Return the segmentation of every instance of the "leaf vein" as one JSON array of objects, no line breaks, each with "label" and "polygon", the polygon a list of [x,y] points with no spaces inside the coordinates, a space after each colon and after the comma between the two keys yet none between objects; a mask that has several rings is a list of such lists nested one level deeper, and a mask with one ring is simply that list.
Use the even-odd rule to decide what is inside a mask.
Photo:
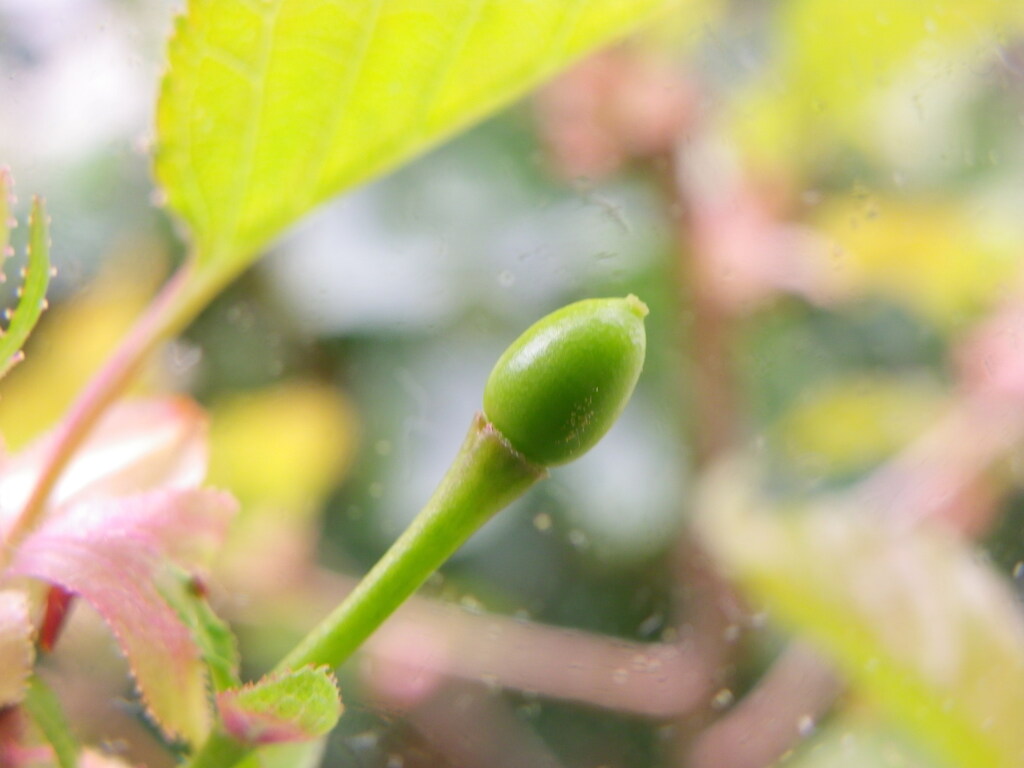
[{"label": "leaf vein", "polygon": [[237,236],[246,196],[246,192],[253,177],[256,152],[262,131],[268,84],[268,71],[275,44],[277,26],[285,0],[277,0],[264,16],[264,38],[260,51],[256,68],[258,82],[256,87],[254,108],[256,119],[248,123],[243,145],[243,161],[239,163],[238,176],[234,188],[235,192],[231,207],[231,225],[223,235],[237,246],[239,240]]},{"label": "leaf vein", "polygon": [[[310,150],[305,160],[298,165],[304,175],[298,178],[312,178],[314,166],[326,153],[334,138],[344,116],[349,102],[361,76],[381,16],[382,0],[375,0],[369,12],[364,31],[360,36],[356,53],[349,72],[342,82],[339,98],[335,100],[326,121],[322,124],[322,128],[318,141],[310,143]],[[324,170],[322,165],[315,177],[316,183],[308,185],[304,206],[308,206],[309,200],[316,199],[320,193]]]},{"label": "leaf vein", "polygon": [[431,78],[433,82],[425,90],[425,95],[420,100],[415,109],[411,110],[409,124],[415,134],[422,136],[426,131],[426,125],[431,108],[436,104],[436,100],[459,56],[463,51],[489,0],[473,0],[473,4],[462,23],[445,56],[440,59]]}]

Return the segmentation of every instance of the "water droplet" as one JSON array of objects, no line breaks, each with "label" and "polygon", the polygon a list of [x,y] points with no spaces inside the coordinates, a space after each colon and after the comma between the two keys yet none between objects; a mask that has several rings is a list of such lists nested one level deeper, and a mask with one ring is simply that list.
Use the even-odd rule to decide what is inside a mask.
[{"label": "water droplet", "polygon": [[166,355],[167,364],[173,374],[180,375],[189,372],[197,366],[202,358],[203,352],[201,347],[180,339],[168,344]]},{"label": "water droplet", "polygon": [[530,701],[518,707],[517,711],[522,718],[527,719],[537,718],[541,713],[542,709],[540,703],[536,701]]},{"label": "water droplet", "polygon": [[616,668],[612,673],[612,681],[617,684],[621,685],[627,683],[629,676],[629,671],[623,668]]},{"label": "water droplet", "polygon": [[463,595],[459,601],[462,608],[471,613],[480,614],[484,612],[484,606],[478,599],[471,595]]},{"label": "water droplet", "polygon": [[586,534],[582,530],[576,529],[572,529],[568,535],[569,541],[572,546],[578,549],[585,549],[589,544],[589,540]]},{"label": "water droplet", "polygon": [[1024,561],[1018,561],[1015,565],[1012,573],[1014,579],[1021,579],[1024,574]]},{"label": "water droplet", "polygon": [[729,688],[723,688],[715,694],[711,702],[712,708],[716,710],[722,710],[731,705],[734,700],[734,694]]},{"label": "water droplet", "polygon": [[816,206],[822,201],[823,195],[819,190],[809,189],[802,192],[801,199],[805,206],[810,207]]},{"label": "water droplet", "polygon": [[802,715],[797,722],[797,731],[802,738],[806,738],[813,734],[815,727],[815,720],[809,715]]},{"label": "water droplet", "polygon": [[664,616],[659,613],[654,613],[643,620],[638,627],[638,633],[641,638],[648,638],[654,635],[664,625]]},{"label": "water droplet", "polygon": [[533,519],[533,524],[538,531],[546,531],[550,529],[552,525],[552,519],[549,514],[542,512],[536,515]]},{"label": "water droplet", "polygon": [[479,676],[480,681],[489,689],[492,691],[499,689],[499,678],[495,675],[491,673],[484,673]]},{"label": "water droplet", "polygon": [[507,270],[503,270],[498,275],[498,281],[501,286],[507,288],[515,284],[515,277],[513,273]]}]

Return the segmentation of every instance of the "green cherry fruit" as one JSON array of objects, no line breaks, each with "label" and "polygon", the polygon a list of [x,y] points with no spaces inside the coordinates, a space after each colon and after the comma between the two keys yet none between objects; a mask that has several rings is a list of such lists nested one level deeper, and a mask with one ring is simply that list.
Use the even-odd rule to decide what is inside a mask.
[{"label": "green cherry fruit", "polygon": [[597,443],[613,424],[631,396],[643,366],[646,342],[643,320],[649,309],[637,297],[630,295],[625,298],[591,299],[571,304],[541,319],[522,334],[505,352],[492,370],[484,391],[484,415],[520,454],[530,461],[546,467],[575,460]]}]

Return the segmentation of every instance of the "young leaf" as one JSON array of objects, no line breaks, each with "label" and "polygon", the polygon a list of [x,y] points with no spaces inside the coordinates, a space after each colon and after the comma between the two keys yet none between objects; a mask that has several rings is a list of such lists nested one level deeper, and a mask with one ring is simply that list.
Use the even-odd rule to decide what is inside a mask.
[{"label": "young leaf", "polygon": [[78,757],[79,747],[62,709],[58,696],[37,676],[32,679],[25,703],[25,707],[53,750],[59,768],[78,768],[79,764]]},{"label": "young leaf", "polygon": [[207,602],[201,586],[191,575],[183,571],[174,571],[161,587],[161,593],[189,629],[206,665],[214,691],[219,692],[242,685],[238,675],[239,657],[236,639],[224,621],[217,616]]},{"label": "young leaf", "polygon": [[751,481],[743,470],[727,466],[709,485],[701,514],[703,534],[722,563],[768,605],[771,613],[807,634],[842,667],[852,681],[870,693],[925,744],[957,765],[979,768],[1013,768],[1024,764],[1024,735],[1019,726],[1020,713],[1024,710],[1024,623],[1018,605],[1003,583],[962,542],[934,529],[897,530],[863,510],[836,508],[766,513],[748,489]]},{"label": "young leaf", "polygon": [[[33,202],[29,223],[28,263],[24,273],[24,281],[19,290],[19,300],[14,310],[7,328],[0,336],[0,379],[22,358],[21,349],[42,313],[46,308],[46,291],[50,280],[49,242],[49,231],[48,220],[42,200],[36,196]],[[0,208],[0,217],[9,212],[7,200],[9,177],[0,175],[0,197],[6,201]],[[6,252],[9,226],[5,223],[1,228],[0,243]]]},{"label": "young leaf", "polygon": [[32,640],[32,627],[27,596],[22,591],[12,590],[0,591],[0,708],[18,703],[24,698],[27,688],[35,656]]},{"label": "young leaf", "polygon": [[516,0],[190,0],[169,47],[169,68],[158,102],[156,173],[172,209],[187,223],[202,261],[230,271],[246,265],[263,245],[311,207],[353,185],[386,170],[499,108],[572,60],[621,35],[674,0],[595,0],[563,2]]},{"label": "young leaf", "polygon": [[252,746],[305,741],[324,735],[333,728],[340,716],[342,707],[335,679],[327,667],[304,667],[297,670],[267,677],[254,684],[218,694],[217,701],[222,723],[227,732],[236,740]]},{"label": "young leaf", "polygon": [[165,577],[168,562],[185,568],[194,564],[194,556],[222,537],[236,504],[226,494],[207,490],[157,491],[137,496],[80,503],[47,519],[43,525],[27,538],[16,552],[9,572],[45,580],[78,595],[91,604],[111,627],[131,666],[138,687],[152,717],[168,735],[194,742],[205,736],[210,720],[204,664],[190,632],[160,594],[157,584]]}]

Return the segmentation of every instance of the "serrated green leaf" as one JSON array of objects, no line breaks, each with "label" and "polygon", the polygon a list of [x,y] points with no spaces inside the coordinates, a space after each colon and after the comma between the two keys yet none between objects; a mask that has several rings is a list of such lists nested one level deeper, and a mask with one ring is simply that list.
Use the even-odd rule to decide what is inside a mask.
[{"label": "serrated green leaf", "polygon": [[29,222],[28,262],[25,270],[23,283],[19,291],[19,299],[6,330],[0,338],[0,377],[4,376],[21,358],[21,349],[46,307],[46,293],[50,277],[49,242],[49,224],[42,198],[35,197],[33,201]]},{"label": "serrated green leaf", "polygon": [[61,768],[77,768],[78,762],[79,747],[55,693],[37,676],[31,680],[24,706],[52,748],[58,764]]},{"label": "serrated green leaf", "polygon": [[390,168],[506,104],[573,59],[621,35],[674,0],[566,0],[560,3],[531,0],[190,0],[169,47],[169,68],[158,102],[156,172],[170,206],[188,225],[201,262],[228,271],[242,267],[272,238],[310,208],[341,191]]},{"label": "serrated green leaf", "polygon": [[9,169],[0,167],[0,282],[3,282],[3,265],[6,259],[11,255],[10,246],[10,237],[11,229],[15,224],[12,211],[13,199],[13,185]]},{"label": "serrated green leaf", "polygon": [[241,682],[238,676],[239,656],[236,639],[227,624],[214,613],[197,582],[191,575],[181,569],[174,569],[173,574],[160,588],[161,594],[189,629],[207,668],[214,691],[219,692],[240,686]]},{"label": "serrated green leaf", "polygon": [[1018,768],[1024,764],[1024,733],[1018,725],[1024,707],[1024,620],[1008,587],[962,542],[934,528],[898,529],[866,510],[835,506],[781,511],[756,498],[748,472],[730,466],[708,483],[700,517],[703,534],[722,565],[766,604],[771,615],[805,633],[843,669],[852,682],[862,687],[926,745],[962,768]]},{"label": "serrated green leaf", "polygon": [[324,735],[332,729],[341,715],[342,707],[337,685],[331,671],[326,667],[304,667],[297,670],[266,677],[256,683],[221,693],[216,697],[223,727],[235,739],[251,746],[307,741]]},{"label": "serrated green leaf", "polygon": [[34,633],[32,613],[27,595],[22,590],[6,589],[0,591],[0,680],[0,708],[16,705],[24,699],[31,679],[32,670],[35,660]]}]

